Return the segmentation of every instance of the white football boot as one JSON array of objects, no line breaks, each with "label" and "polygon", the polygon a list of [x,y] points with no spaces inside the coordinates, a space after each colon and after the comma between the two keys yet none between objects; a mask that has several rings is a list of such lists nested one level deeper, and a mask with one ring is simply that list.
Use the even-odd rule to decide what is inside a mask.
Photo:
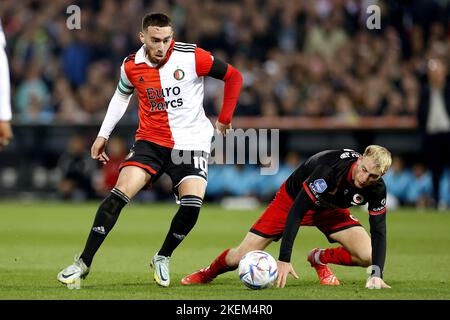
[{"label": "white football boot", "polygon": [[76,256],[74,260],[74,263],[70,265],[57,274],[57,280],[64,284],[66,284],[69,289],[80,289],[81,285],[81,279],[85,279],[88,274],[90,270],[87,266],[82,259]]},{"label": "white football boot", "polygon": [[155,254],[155,255],[152,259],[150,265],[150,267],[154,269],[154,279],[158,285],[165,287],[168,287],[170,283],[169,264],[169,257],[162,256],[157,254]]}]

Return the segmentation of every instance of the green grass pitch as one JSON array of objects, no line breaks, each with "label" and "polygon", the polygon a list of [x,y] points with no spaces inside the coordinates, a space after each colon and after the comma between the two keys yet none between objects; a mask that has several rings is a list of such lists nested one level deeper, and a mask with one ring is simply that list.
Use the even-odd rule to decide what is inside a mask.
[{"label": "green grass pitch", "polygon": [[[319,285],[315,272],[305,260],[310,248],[330,246],[325,238],[316,228],[302,227],[296,240],[293,256],[293,264],[301,279],[290,278],[285,289],[272,287],[264,290],[254,291],[243,286],[238,279],[237,272],[232,272],[222,275],[211,284],[198,286],[182,286],[179,282],[183,276],[209,264],[223,249],[237,245],[265,208],[254,210],[226,210],[214,205],[205,205],[195,228],[175,252],[171,260],[172,285],[168,288],[158,287],[152,280],[148,265],[150,259],[162,243],[173,215],[177,209],[176,204],[132,204],[125,208],[118,222],[98,252],[88,277],[83,283],[81,290],[70,290],[56,281],[56,274],[73,261],[73,256],[81,251],[92,223],[98,203],[76,204],[48,203],[26,203],[0,202],[0,299],[156,299],[160,300],[181,299],[253,300],[258,299],[276,300],[319,299],[450,299],[450,215],[432,211],[399,210],[388,213],[388,246],[385,279],[393,288],[389,290],[366,290],[364,286],[367,275],[364,268],[331,266],[343,284],[338,287],[326,287]],[[368,223],[368,214],[361,210],[352,210],[354,214],[367,229]],[[279,242],[273,244],[266,250],[277,258],[279,246]]]}]

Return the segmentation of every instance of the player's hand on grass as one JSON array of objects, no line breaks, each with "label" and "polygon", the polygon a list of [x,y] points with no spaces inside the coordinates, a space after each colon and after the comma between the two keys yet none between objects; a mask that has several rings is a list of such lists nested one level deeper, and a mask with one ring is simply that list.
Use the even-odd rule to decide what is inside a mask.
[{"label": "player's hand on grass", "polygon": [[287,280],[288,275],[290,274],[297,279],[299,278],[293,267],[291,263],[287,262],[279,261],[277,262],[278,272],[277,283],[277,287],[284,288]]},{"label": "player's hand on grass", "polygon": [[13,137],[13,135],[10,123],[9,121],[0,121],[0,150],[1,150],[8,145]]},{"label": "player's hand on grass", "polygon": [[231,123],[227,124],[224,124],[218,121],[216,121],[216,130],[219,134],[226,135],[227,131],[228,130],[232,129],[232,127]]},{"label": "player's hand on grass", "polygon": [[102,137],[97,137],[93,144],[91,148],[91,155],[92,159],[98,160],[104,164],[105,164],[109,161],[109,157],[107,156],[105,151],[107,143],[106,139]]},{"label": "player's hand on grass", "polygon": [[382,278],[378,277],[369,277],[366,283],[366,285],[365,287],[369,289],[382,289],[391,288],[390,286],[386,284]]}]

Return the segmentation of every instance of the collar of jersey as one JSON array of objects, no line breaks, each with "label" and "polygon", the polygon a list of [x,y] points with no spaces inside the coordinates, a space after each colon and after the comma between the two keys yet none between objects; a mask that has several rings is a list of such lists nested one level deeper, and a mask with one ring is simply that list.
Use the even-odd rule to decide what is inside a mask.
[{"label": "collar of jersey", "polygon": [[146,55],[145,46],[146,45],[142,45],[140,49],[136,52],[135,59],[135,64],[146,63],[149,67],[156,68],[160,68],[167,62],[170,57],[172,53],[175,42],[173,39],[165,57],[159,64],[154,64],[150,62]]}]

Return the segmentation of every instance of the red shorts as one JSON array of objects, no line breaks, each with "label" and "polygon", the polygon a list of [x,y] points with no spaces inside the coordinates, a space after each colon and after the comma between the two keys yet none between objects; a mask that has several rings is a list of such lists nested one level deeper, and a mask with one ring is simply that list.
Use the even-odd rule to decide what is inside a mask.
[{"label": "red shorts", "polygon": [[[282,236],[289,211],[293,203],[293,201],[286,191],[285,187],[285,183],[282,184],[274,199],[249,231],[265,238],[275,238],[275,241],[279,240]],[[307,211],[301,222],[301,226],[316,226],[319,230],[325,234],[330,242],[335,242],[329,237],[332,233],[356,226],[361,226],[358,220],[352,216],[348,209],[326,209],[318,211],[311,210]]]}]

